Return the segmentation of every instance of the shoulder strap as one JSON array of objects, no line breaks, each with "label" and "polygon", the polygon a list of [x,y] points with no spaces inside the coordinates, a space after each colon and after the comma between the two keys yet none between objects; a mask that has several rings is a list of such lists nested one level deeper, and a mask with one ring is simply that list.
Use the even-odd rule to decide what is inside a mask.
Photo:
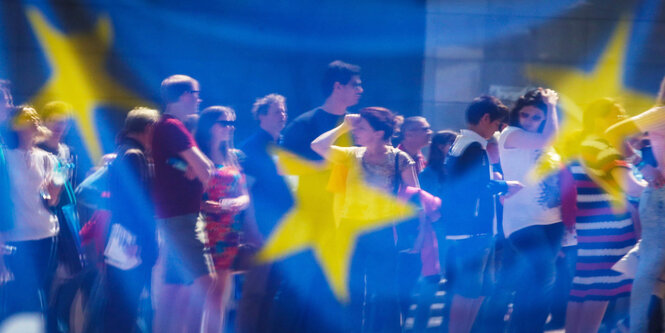
[{"label": "shoulder strap", "polygon": [[398,194],[401,182],[401,176],[399,170],[399,150],[396,150],[395,159],[395,168],[394,177],[395,177],[393,193],[396,195]]}]

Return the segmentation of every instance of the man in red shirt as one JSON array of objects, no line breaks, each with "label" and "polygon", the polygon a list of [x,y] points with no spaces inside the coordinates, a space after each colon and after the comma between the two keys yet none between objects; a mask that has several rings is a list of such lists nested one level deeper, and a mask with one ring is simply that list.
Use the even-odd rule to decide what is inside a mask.
[{"label": "man in red shirt", "polygon": [[[198,216],[204,189],[214,170],[212,162],[199,150],[192,135],[185,127],[182,121],[189,115],[196,113],[200,102],[198,81],[186,75],[174,75],[165,79],[161,85],[162,98],[165,106],[161,118],[154,126],[152,145],[155,171],[154,190],[155,207],[162,241],[160,252],[163,258],[164,270],[164,285],[158,297],[155,322],[155,332],[198,332],[200,329],[206,294],[214,281],[214,270],[211,265],[211,258],[204,248],[204,238],[197,235]],[[186,320],[182,320],[182,314],[186,314]]]}]

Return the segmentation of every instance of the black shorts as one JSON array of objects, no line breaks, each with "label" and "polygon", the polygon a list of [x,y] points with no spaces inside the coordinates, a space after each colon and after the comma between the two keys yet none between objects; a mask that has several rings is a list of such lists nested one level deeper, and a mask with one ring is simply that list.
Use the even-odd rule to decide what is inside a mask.
[{"label": "black shorts", "polygon": [[447,251],[447,273],[451,292],[469,298],[475,298],[486,295],[489,291],[491,287],[491,282],[488,276],[489,264],[490,256],[492,252],[493,240],[492,236],[473,236],[465,239],[455,240],[446,240]]}]

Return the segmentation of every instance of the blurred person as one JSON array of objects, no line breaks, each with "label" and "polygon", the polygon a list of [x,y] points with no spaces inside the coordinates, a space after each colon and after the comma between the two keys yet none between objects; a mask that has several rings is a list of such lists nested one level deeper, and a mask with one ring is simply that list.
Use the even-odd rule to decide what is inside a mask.
[{"label": "blurred person", "polygon": [[13,109],[13,102],[8,80],[0,80],[0,311],[0,322],[4,319],[6,314],[5,308],[8,300],[6,296],[6,284],[11,278],[11,272],[6,268],[5,261],[5,257],[11,254],[8,247],[4,245],[3,232],[13,228],[14,219],[13,216],[13,208],[10,191],[10,183],[6,158],[7,145],[6,144],[6,138],[8,134],[7,121]]},{"label": "blurred person", "polygon": [[[417,284],[419,278],[423,272],[428,275],[438,275],[439,268],[437,264],[438,260],[432,257],[434,248],[431,225],[431,220],[423,225],[427,229],[427,246],[418,251],[408,251],[414,248],[414,242],[420,240],[416,237],[419,233],[420,222],[417,217],[399,224],[396,228],[398,243],[398,283],[400,287],[400,305],[402,318],[406,318],[409,308],[412,303],[411,296]],[[426,162],[421,150],[431,142],[432,131],[428,122],[423,116],[406,117],[399,128],[398,137],[400,142],[397,148],[407,153],[414,160],[416,176],[424,170]]]},{"label": "blurred person", "polygon": [[[404,152],[391,146],[389,141],[399,120],[390,110],[379,107],[370,107],[360,110],[360,114],[348,114],[341,125],[322,134],[311,143],[311,148],[321,156],[332,162],[361,170],[361,172],[350,173],[346,181],[345,203],[341,215],[341,223],[354,223],[345,220],[345,212],[350,212],[353,205],[367,206],[369,210],[380,210],[382,207],[372,206],[372,202],[365,202],[363,194],[359,192],[358,184],[364,182],[387,193],[397,194],[400,188],[419,187],[415,172],[414,161]],[[359,237],[353,257],[350,272],[349,330],[353,332],[400,332],[400,315],[397,273],[397,251],[392,227],[386,227]],[[350,130],[354,141],[360,147],[340,147],[333,144],[338,138]],[[364,179],[356,179],[359,175]]]},{"label": "blurred person", "polygon": [[[158,227],[161,239],[160,252],[164,266],[164,284],[156,302],[155,330],[161,332],[199,331],[203,316],[204,302],[215,277],[210,255],[205,249],[205,240],[197,237],[197,224],[201,225],[199,215],[204,189],[214,173],[214,165],[200,150],[191,134],[181,122],[189,115],[197,113],[200,101],[199,82],[187,75],[173,75],[162,81],[161,90],[163,101],[165,106],[159,121],[154,126],[151,146],[154,160],[155,176],[153,192]],[[184,314],[185,320],[181,319]]]},{"label": "blurred person", "polygon": [[321,134],[339,125],[344,119],[344,115],[348,112],[348,108],[357,104],[363,92],[359,66],[346,63],[337,59],[329,64],[322,80],[322,91],[326,97],[324,104],[297,117],[285,128],[282,145],[287,149],[301,156],[311,160],[319,161],[323,159],[310,148],[310,143]]},{"label": "blurred person", "polygon": [[611,269],[636,243],[635,229],[626,202],[626,195],[639,196],[646,184],[636,179],[620,151],[608,141],[604,133],[605,129],[616,123],[625,116],[625,112],[621,106],[611,99],[605,98],[593,102],[584,111],[582,119],[583,129],[580,137],[577,141],[579,146],[579,158],[570,167],[577,191],[576,218],[576,228],[578,244],[576,270],[570,294],[566,316],[566,332],[593,332],[598,330],[609,303],[630,295],[632,280],[623,274]]},{"label": "blurred person", "polygon": [[[148,152],[150,148],[153,128],[160,116],[158,111],[143,107],[136,107],[128,113],[120,134],[116,157],[109,165],[108,177],[110,197],[109,205],[111,213],[110,232],[106,240],[106,303],[104,313],[104,332],[138,332],[137,322],[141,295],[144,290],[150,295],[152,271],[158,256],[156,226],[154,216],[154,210],[150,195],[153,177]],[[149,323],[152,318],[144,318]],[[126,239],[121,243],[120,238]]]},{"label": "blurred person", "polygon": [[240,233],[242,229],[239,213],[247,208],[249,204],[249,197],[246,186],[246,181],[239,164],[239,151],[234,149],[233,142],[236,115],[233,109],[222,106],[212,106],[203,110],[199,118],[195,138],[202,152],[211,159],[216,168],[215,172],[209,182],[203,196],[201,211],[205,224],[205,238],[210,251],[216,273],[217,279],[208,296],[207,303],[207,311],[204,332],[221,332],[224,326],[224,319],[230,291],[231,275],[231,269],[238,252]]},{"label": "blurred person", "polygon": [[423,171],[426,165],[426,160],[422,153],[422,149],[429,145],[432,138],[432,131],[430,125],[424,117],[418,116],[405,118],[400,128],[399,136],[402,139],[397,148],[409,154],[410,157],[415,161],[417,174]]},{"label": "blurred person", "polygon": [[486,148],[487,142],[501,126],[508,114],[508,108],[493,96],[482,96],[473,100],[466,111],[467,129],[462,129],[452,146],[446,164],[447,175],[450,180],[448,192],[453,200],[443,200],[442,211],[446,227],[447,266],[451,269],[446,273],[450,278],[452,298],[448,328],[450,332],[470,332],[484,298],[489,293],[489,281],[485,278],[493,243],[493,235],[497,229],[494,223],[495,213],[495,195],[502,194],[512,195],[521,189],[521,183],[513,181],[494,180]]},{"label": "blurred person", "polygon": [[509,126],[502,131],[498,141],[501,167],[505,178],[517,180],[525,185],[523,189],[503,202],[503,232],[509,243],[515,250],[523,281],[517,286],[510,326],[517,332],[542,332],[549,313],[555,277],[555,262],[560,249],[564,229],[561,216],[559,183],[558,174],[553,174],[542,180],[531,180],[531,174],[537,163],[544,156],[553,159],[550,154],[555,154],[548,145],[550,140],[558,134],[557,104],[558,96],[553,90],[539,88],[527,92],[517,100],[509,115]]},{"label": "blurred person", "polygon": [[[337,60],[328,64],[321,83],[321,90],[325,98],[324,104],[295,118],[284,130],[281,144],[286,149],[300,156],[313,161],[320,161],[324,159],[310,148],[310,143],[317,137],[342,123],[349,108],[357,104],[362,96],[363,91],[360,66]],[[338,318],[343,315],[341,306],[330,290],[325,277],[319,267],[311,265],[311,254],[306,253],[283,260],[282,265],[285,278],[290,280],[289,288],[278,296],[278,309],[287,309],[286,305],[298,309],[299,313],[289,310],[279,316],[291,317],[291,324],[284,327],[286,331],[301,331],[338,332],[341,328]],[[347,170],[341,166],[335,166],[330,170],[298,176],[298,185],[296,190],[300,193],[316,193],[319,204],[318,223],[331,225],[335,223],[333,212],[335,206],[340,206],[343,201],[343,191],[339,188],[331,187],[326,191],[313,187],[323,183],[336,184],[343,183]],[[343,146],[351,146],[349,136],[343,136],[337,144]]]},{"label": "blurred person", "polygon": [[64,180],[62,176],[56,174],[57,161],[55,156],[36,147],[36,143],[49,135],[49,130],[42,126],[38,113],[30,106],[18,106],[10,117],[10,127],[6,138],[8,146],[6,158],[10,180],[9,192],[11,196],[14,217],[13,226],[3,231],[1,236],[5,244],[15,248],[15,252],[6,258],[6,266],[13,276],[13,280],[7,284],[7,299],[12,301],[7,303],[6,314],[15,314],[21,312],[36,312],[46,315],[46,302],[49,298],[48,294],[56,265],[57,247],[57,238],[59,227],[57,217],[51,210],[57,204]]},{"label": "blurred person", "polygon": [[52,133],[44,141],[38,144],[39,148],[56,156],[58,162],[56,169],[66,177],[58,205],[54,208],[59,221],[60,231],[58,237],[58,267],[49,308],[55,313],[49,319],[56,319],[48,323],[50,329],[67,331],[70,319],[70,309],[79,286],[78,275],[85,265],[84,259],[78,234],[81,228],[76,208],[77,204],[74,191],[77,167],[77,156],[68,145],[63,142],[64,137],[68,130],[72,116],[72,106],[64,102],[54,101],[46,104],[39,112],[45,126]]},{"label": "blurred person", "polygon": [[[257,248],[261,247],[279,221],[289,210],[293,204],[293,196],[284,178],[280,173],[270,150],[276,147],[287,118],[286,101],[284,97],[278,94],[269,94],[256,100],[252,108],[252,114],[259,127],[240,147],[245,156],[240,163],[247,177],[251,208],[248,212],[256,223],[249,225],[244,230],[247,234],[247,241]],[[282,276],[279,263],[255,265],[245,273],[241,298],[238,304],[236,321],[238,332],[245,333],[274,332],[287,325],[279,324],[287,319],[284,315],[275,315],[280,312],[275,301],[277,293],[288,285],[282,283]],[[256,230],[251,230],[249,226],[256,226]]]},{"label": "blurred person", "polygon": [[[662,241],[665,236],[663,224],[665,220],[665,187],[658,183],[656,177],[645,177],[651,180],[640,198],[639,213],[641,225],[640,260],[634,280],[630,301],[630,326],[631,332],[645,332],[650,328],[649,320],[654,319],[658,321],[653,328],[656,332],[662,330],[662,300],[665,296],[665,285],[662,281],[662,276],[665,269],[665,247]],[[609,141],[614,144],[620,144],[625,138],[647,132],[656,162],[656,170],[661,176],[665,175],[665,79],[662,80],[655,107],[637,115],[619,122],[607,129],[606,134]],[[650,303],[654,312],[650,313]]]},{"label": "blurred person", "polygon": [[[426,166],[422,172],[418,175],[420,185],[422,189],[442,200],[450,200],[454,199],[445,194],[445,190],[449,179],[445,165],[448,154],[452,145],[459,133],[449,130],[443,130],[435,133],[432,137]],[[434,223],[433,226],[436,233],[438,245],[440,266],[443,270],[445,267],[443,261],[445,257],[444,249],[445,237],[445,221],[439,221],[439,223]]]}]

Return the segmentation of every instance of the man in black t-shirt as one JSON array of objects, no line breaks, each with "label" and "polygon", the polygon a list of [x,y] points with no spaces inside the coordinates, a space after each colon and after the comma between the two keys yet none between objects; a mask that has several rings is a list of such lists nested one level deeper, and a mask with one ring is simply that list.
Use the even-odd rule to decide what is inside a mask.
[{"label": "man in black t-shirt", "polygon": [[[328,285],[324,276],[311,252],[306,252],[286,259],[282,262],[284,281],[290,287],[281,291],[277,303],[277,309],[290,309],[277,316],[291,317],[283,331],[293,332],[336,332],[343,331],[343,311]],[[363,92],[359,67],[337,60],[329,64],[322,81],[323,92],[327,97],[322,105],[297,117],[284,131],[282,145],[287,149],[311,161],[322,161],[322,157],[313,151],[310,147],[311,142],[320,135],[338,126],[343,120],[348,108],[357,104]],[[330,171],[299,176],[297,191],[311,196],[317,195],[312,199],[319,203],[319,219],[310,223],[325,224],[335,223],[333,219],[333,193],[314,187],[326,182],[331,175]],[[346,136],[347,141],[336,144],[349,147],[350,142]]]},{"label": "man in black t-shirt", "polygon": [[360,67],[337,60],[330,63],[322,81],[322,90],[327,97],[323,105],[300,115],[285,129],[283,140],[283,146],[289,150],[311,160],[319,161],[323,158],[310,149],[310,145],[313,140],[323,133],[334,128],[341,123],[348,108],[357,104],[363,92],[360,76]]}]

